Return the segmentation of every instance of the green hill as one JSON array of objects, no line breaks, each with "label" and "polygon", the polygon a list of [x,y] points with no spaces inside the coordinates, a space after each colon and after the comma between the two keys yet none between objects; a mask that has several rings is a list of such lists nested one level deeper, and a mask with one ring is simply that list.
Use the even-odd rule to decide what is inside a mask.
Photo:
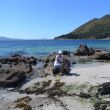
[{"label": "green hill", "polygon": [[62,35],[58,37],[55,37],[55,39],[103,39],[110,38],[110,15],[106,15],[101,18],[96,18],[91,20],[79,27],[73,31],[65,35]]}]

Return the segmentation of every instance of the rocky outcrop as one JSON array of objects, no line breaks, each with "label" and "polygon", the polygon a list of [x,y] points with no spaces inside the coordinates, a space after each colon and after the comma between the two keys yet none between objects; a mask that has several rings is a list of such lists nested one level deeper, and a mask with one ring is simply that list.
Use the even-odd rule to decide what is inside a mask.
[{"label": "rocky outcrop", "polygon": [[106,95],[110,94],[110,82],[105,82],[107,83],[104,83],[98,86],[98,94],[101,95]]},{"label": "rocky outcrop", "polygon": [[25,81],[26,75],[25,77],[25,72],[21,71],[12,71],[14,72],[10,72],[7,76],[6,74],[2,75],[1,74],[0,81],[0,86],[5,87],[15,87],[19,85],[19,83],[23,81],[24,79]]},{"label": "rocky outcrop", "polygon": [[85,44],[80,44],[80,45],[74,53],[74,55],[79,56],[90,56],[88,57],[92,59],[103,60],[110,60],[110,51],[105,49],[96,49],[90,48]]},{"label": "rocky outcrop", "polygon": [[54,54],[47,56],[43,58],[44,66],[43,65],[44,72],[44,76],[51,75],[52,75],[52,71],[55,59],[56,53],[52,53]]},{"label": "rocky outcrop", "polygon": [[0,58],[0,86],[3,87],[14,87],[19,86],[19,84],[25,80],[25,78],[30,76],[33,70],[32,67],[33,63],[35,65],[37,63],[36,58],[32,57],[26,57],[18,55],[12,55],[14,56],[10,56],[9,58]]},{"label": "rocky outcrop", "polygon": [[96,50],[94,57],[95,59],[102,60],[110,60],[110,52],[109,52],[105,50]]},{"label": "rocky outcrop", "polygon": [[77,49],[74,53],[74,55],[81,56],[89,56],[95,54],[95,50],[93,48],[89,48],[86,44],[80,44],[79,48],[77,48]]},{"label": "rocky outcrop", "polygon": [[32,57],[26,57],[18,55],[15,55],[11,56],[7,58],[0,58],[0,63],[4,64],[8,63],[6,64],[17,64],[22,63],[35,64],[37,63],[36,58]]},{"label": "rocky outcrop", "polygon": [[[62,73],[65,73],[66,72],[65,69],[63,69],[61,71],[54,67],[54,61],[55,61],[55,58],[57,54],[56,53],[55,54],[50,55],[44,58],[44,73],[45,73],[45,75],[50,75],[51,74],[52,75],[53,74],[53,75],[59,74],[60,72]],[[62,63],[62,66],[63,66],[64,62],[67,63],[67,64],[70,67],[70,61],[67,59],[68,56],[70,56],[70,52],[69,51],[63,51],[63,55],[64,55],[64,62]],[[62,72],[61,72],[62,71]]]}]

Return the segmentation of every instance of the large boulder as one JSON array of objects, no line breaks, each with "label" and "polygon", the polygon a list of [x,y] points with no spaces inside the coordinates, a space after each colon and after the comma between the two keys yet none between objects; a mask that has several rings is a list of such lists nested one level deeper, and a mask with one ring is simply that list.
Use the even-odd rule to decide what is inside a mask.
[{"label": "large boulder", "polygon": [[30,76],[32,71],[32,67],[28,64],[21,63],[21,64],[14,65],[6,64],[1,64],[0,71],[0,86],[3,87],[13,87],[14,85],[14,87],[19,85],[19,84],[25,80],[25,78]]},{"label": "large boulder", "polygon": [[26,76],[27,77],[31,77],[29,76],[32,75],[33,70],[32,65],[35,65],[37,63],[36,58],[32,57],[26,57],[18,55],[14,55],[12,56],[11,56],[7,58],[0,58],[0,86],[3,87],[11,87],[15,86],[14,87],[19,85],[21,82],[25,81]]},{"label": "large boulder", "polygon": [[25,80],[26,77],[25,72],[21,71],[12,71],[8,74],[2,75],[0,75],[1,76],[0,79],[0,87],[15,87],[19,86],[20,83]]},{"label": "large boulder", "polygon": [[98,51],[97,50],[94,56],[95,59],[102,60],[110,60],[110,52],[102,50]]},{"label": "large boulder", "polygon": [[77,48],[77,49],[74,53],[74,55],[83,56],[89,56],[95,54],[95,50],[91,48],[90,48],[85,44],[80,44],[79,48]]}]

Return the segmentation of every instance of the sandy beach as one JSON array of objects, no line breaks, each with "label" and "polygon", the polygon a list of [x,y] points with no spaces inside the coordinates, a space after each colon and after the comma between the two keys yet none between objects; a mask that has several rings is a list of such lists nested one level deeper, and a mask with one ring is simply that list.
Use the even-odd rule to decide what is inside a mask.
[{"label": "sandy beach", "polygon": [[[32,98],[32,99],[29,103],[29,104],[32,108],[32,110],[67,110],[93,110],[93,106],[89,101],[88,99],[82,99],[75,97],[66,97],[68,96],[61,97],[57,97],[58,99],[58,101],[54,101],[54,99],[50,99],[45,95],[40,95],[24,94],[17,92],[10,92],[0,97],[0,110],[22,110],[22,108],[19,109],[14,107],[14,101],[25,96],[28,96]],[[36,83],[42,81],[46,81],[51,80],[53,84],[57,80],[61,81],[59,82],[63,82],[67,85],[81,85],[83,84],[92,85],[92,86],[101,84],[105,82],[109,82],[110,80],[110,63],[103,63],[103,64],[95,66],[83,67],[78,68],[77,66],[71,68],[71,75],[57,76],[56,77],[52,76],[48,76],[44,78],[37,78],[30,81],[22,86],[22,90],[24,90],[24,89],[32,86]]]},{"label": "sandy beach", "polygon": [[80,67],[82,68],[75,67],[75,68],[73,67],[71,71],[71,74],[72,72],[73,76],[64,76],[62,79],[62,81],[65,81],[67,83],[77,83],[75,82],[80,83],[89,83],[93,85],[102,84],[100,83],[109,82],[110,80],[110,63],[106,64],[105,62],[105,64],[101,64],[96,66],[86,67]]}]

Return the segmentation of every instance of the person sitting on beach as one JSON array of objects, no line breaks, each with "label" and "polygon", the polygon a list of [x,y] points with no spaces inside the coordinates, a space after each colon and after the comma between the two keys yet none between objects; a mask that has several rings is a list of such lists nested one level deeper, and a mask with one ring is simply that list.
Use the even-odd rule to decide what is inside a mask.
[{"label": "person sitting on beach", "polygon": [[55,69],[59,71],[61,75],[62,74],[64,73],[64,70],[68,72],[69,72],[69,68],[67,62],[64,58],[62,50],[61,52],[60,50],[56,56],[54,64]]}]

